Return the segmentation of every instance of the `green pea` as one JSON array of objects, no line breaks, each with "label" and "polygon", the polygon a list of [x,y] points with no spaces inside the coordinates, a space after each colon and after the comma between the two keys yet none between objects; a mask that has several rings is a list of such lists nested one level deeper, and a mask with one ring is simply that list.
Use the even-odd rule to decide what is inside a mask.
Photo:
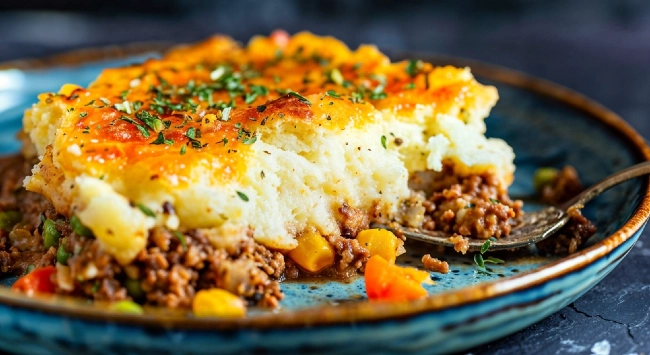
[{"label": "green pea", "polygon": [[543,167],[537,169],[534,174],[533,181],[534,187],[536,191],[540,191],[542,188],[544,186],[552,183],[559,173],[558,169],[550,167]]},{"label": "green pea", "polygon": [[0,213],[0,229],[4,230],[9,231],[18,223],[23,219],[19,211],[5,211]]},{"label": "green pea", "polygon": [[120,312],[124,313],[135,314],[143,314],[144,312],[143,308],[138,304],[132,301],[118,301],[120,302],[113,303],[110,307],[111,310]]},{"label": "green pea", "polygon": [[43,224],[43,235],[45,248],[48,249],[53,246],[58,246],[58,243],[61,236],[61,233],[56,229],[56,225],[54,221],[47,219]]},{"label": "green pea", "polygon": [[144,293],[141,287],[141,282],[140,280],[127,278],[125,281],[124,285],[127,291],[128,295],[135,299],[139,299],[143,297]]},{"label": "green pea", "polygon": [[68,258],[69,259],[72,255],[72,254],[67,252],[63,246],[62,244],[58,249],[56,254],[57,262],[62,265],[67,265]]},{"label": "green pea", "polygon": [[79,218],[78,217],[73,215],[70,219],[70,224],[73,231],[75,233],[78,235],[86,237],[92,237],[93,235],[92,231],[87,227],[83,225]]}]

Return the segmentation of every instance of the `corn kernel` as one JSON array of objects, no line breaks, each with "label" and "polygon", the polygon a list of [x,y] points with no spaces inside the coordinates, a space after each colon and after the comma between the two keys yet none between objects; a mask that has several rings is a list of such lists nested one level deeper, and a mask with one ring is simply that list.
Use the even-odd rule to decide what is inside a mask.
[{"label": "corn kernel", "polygon": [[398,238],[390,231],[383,229],[370,229],[359,232],[356,238],[360,245],[368,250],[371,256],[379,255],[390,263],[394,264],[397,256]]},{"label": "corn kernel", "polygon": [[211,288],[213,289],[201,290],[195,296],[192,305],[193,314],[198,317],[242,317],[246,315],[246,307],[244,301],[235,295],[223,289]]},{"label": "corn kernel", "polygon": [[306,233],[297,238],[298,246],[289,252],[289,256],[300,266],[304,269],[310,272],[317,272],[325,268],[334,264],[335,260],[335,253],[332,247],[324,237],[317,233]]}]

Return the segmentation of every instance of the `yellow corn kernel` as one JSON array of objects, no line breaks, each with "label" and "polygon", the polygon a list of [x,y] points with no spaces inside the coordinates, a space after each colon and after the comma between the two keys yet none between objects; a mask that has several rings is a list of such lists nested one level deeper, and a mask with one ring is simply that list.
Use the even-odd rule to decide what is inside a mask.
[{"label": "yellow corn kernel", "polygon": [[213,289],[201,290],[195,296],[192,305],[193,315],[200,317],[242,317],[246,315],[246,307],[244,301],[235,295],[223,289],[211,288]]},{"label": "yellow corn kernel", "polygon": [[356,238],[360,245],[368,250],[371,256],[379,255],[390,263],[394,264],[397,256],[398,238],[390,231],[383,229],[370,229],[359,232]]},{"label": "yellow corn kernel", "polygon": [[332,247],[324,237],[317,233],[305,233],[297,238],[298,246],[289,252],[289,256],[300,266],[304,269],[310,272],[317,272],[325,268],[334,264],[335,260],[335,253]]}]

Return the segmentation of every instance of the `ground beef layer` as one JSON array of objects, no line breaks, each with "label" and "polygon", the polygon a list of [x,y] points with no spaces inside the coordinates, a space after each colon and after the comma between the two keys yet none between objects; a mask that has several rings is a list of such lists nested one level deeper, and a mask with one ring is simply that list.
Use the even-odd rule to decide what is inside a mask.
[{"label": "ground beef layer", "polygon": [[454,172],[454,165],[446,162],[441,172],[431,172],[415,175],[411,180],[412,188],[418,189],[422,188],[422,195],[427,197],[420,203],[424,208],[422,226],[424,230],[438,231],[483,239],[504,237],[509,234],[513,224],[513,220],[521,216],[523,203],[519,201],[512,201],[508,196],[507,187],[498,181],[494,175],[488,173],[479,175],[460,176]]},{"label": "ground beef layer", "polygon": [[[246,300],[249,305],[275,307],[283,297],[279,284],[282,279],[313,276],[280,252],[271,250],[255,242],[251,235],[228,241],[216,247],[209,243],[211,230],[190,230],[181,234],[161,228],[151,229],[147,246],[130,265],[123,266],[103,251],[98,240],[75,233],[65,217],[57,214],[51,204],[40,195],[26,191],[21,185],[35,162],[16,157],[0,161],[0,211],[18,211],[23,219],[9,231],[0,230],[0,272],[21,275],[30,269],[57,264],[57,249],[62,248],[70,254],[65,266],[59,265],[56,279],[57,293],[105,301],[132,299],[140,303],[175,308],[189,308],[197,291],[216,287],[224,289]],[[512,201],[503,187],[490,174],[456,177],[450,164],[441,171],[430,176],[425,184],[415,181],[427,189],[414,191],[413,197],[404,204],[402,214],[404,221],[419,223],[426,229],[448,232],[459,239],[459,249],[468,236],[483,238],[507,236],[515,219],[521,216],[522,201]],[[344,205],[339,208],[341,236],[326,236],[336,255],[336,263],[316,275],[346,280],[362,271],[370,255],[355,238],[358,232],[368,228],[370,221],[379,217]],[[543,253],[566,254],[575,252],[595,231],[595,227],[576,209],[570,209],[570,223],[556,235],[538,244]],[[575,170],[565,169],[553,182],[553,187],[544,189],[544,198],[557,201],[572,197],[579,183]],[[53,220],[62,237],[57,245],[46,249],[43,242],[43,223],[45,219]],[[447,263],[426,255],[422,260],[427,269],[443,273],[448,271]]]}]

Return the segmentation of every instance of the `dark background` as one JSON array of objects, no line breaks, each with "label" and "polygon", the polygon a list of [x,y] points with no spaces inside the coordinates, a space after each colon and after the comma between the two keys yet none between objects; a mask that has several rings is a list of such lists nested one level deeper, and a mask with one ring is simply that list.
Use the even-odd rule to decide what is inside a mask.
[{"label": "dark background", "polygon": [[[599,1],[595,0],[415,1],[272,0],[266,1],[155,1],[115,0],[103,2],[83,0],[1,0],[0,5],[0,61],[52,54],[74,48],[152,40],[195,41],[215,33],[224,33],[244,42],[255,34],[267,34],[274,29],[282,28],[292,33],[303,30],[339,37],[352,47],[362,43],[374,43],[384,50],[411,50],[467,57],[509,67],[557,82],[590,96],[622,116],[645,137],[650,137],[650,0]],[[606,339],[611,346],[611,354],[649,354],[650,347],[650,234],[646,232],[624,261],[603,281],[573,304],[542,321],[518,333],[472,350],[471,354],[591,354],[593,345]]]}]

